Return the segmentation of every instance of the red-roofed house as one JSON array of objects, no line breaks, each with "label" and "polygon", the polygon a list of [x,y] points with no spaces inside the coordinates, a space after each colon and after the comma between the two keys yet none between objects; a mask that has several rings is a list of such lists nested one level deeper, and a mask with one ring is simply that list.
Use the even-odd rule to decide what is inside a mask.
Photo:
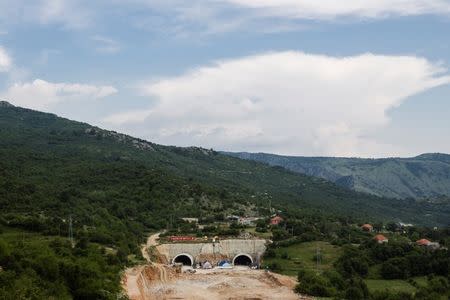
[{"label": "red-roofed house", "polygon": [[379,234],[375,236],[374,239],[377,243],[381,244],[383,243],[387,243],[388,241],[388,240],[384,235],[380,234]]},{"label": "red-roofed house", "polygon": [[416,240],[416,244],[420,246],[427,246],[432,242],[426,239],[421,239],[417,241]]},{"label": "red-roofed house", "polygon": [[283,220],[284,219],[279,216],[276,216],[274,217],[270,220],[270,225],[279,225]]},{"label": "red-roofed house", "polygon": [[373,226],[370,224],[365,224],[361,226],[362,230],[369,232],[372,232],[373,230]]}]

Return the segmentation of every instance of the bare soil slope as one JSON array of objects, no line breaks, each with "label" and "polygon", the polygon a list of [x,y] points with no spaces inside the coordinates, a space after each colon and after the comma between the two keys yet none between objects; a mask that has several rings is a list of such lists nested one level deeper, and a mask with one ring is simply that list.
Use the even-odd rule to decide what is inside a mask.
[{"label": "bare soil slope", "polygon": [[135,300],[170,299],[194,299],[198,300],[223,299],[283,299],[287,300],[294,299],[310,299],[310,298],[298,295],[293,292],[293,288],[296,283],[293,278],[268,272],[261,270],[252,270],[245,267],[228,270],[212,269],[214,270],[197,270],[195,274],[187,273],[179,273],[171,272],[167,267],[159,266],[145,267],[143,274],[146,278],[139,276],[128,280],[139,279],[137,285],[128,281],[129,293],[130,299]]}]

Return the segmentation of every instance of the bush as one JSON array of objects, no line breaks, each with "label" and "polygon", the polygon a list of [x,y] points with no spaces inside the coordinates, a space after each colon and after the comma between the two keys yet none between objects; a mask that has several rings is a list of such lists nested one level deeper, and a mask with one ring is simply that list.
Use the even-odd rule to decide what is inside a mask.
[{"label": "bush", "polygon": [[273,271],[278,271],[278,272],[282,270],[281,266],[278,263],[274,262],[272,264],[271,262],[268,266],[269,269]]},{"label": "bush", "polygon": [[272,229],[273,240],[276,241],[278,241],[286,239],[290,237],[290,236],[287,231],[277,228],[273,228],[275,229]]},{"label": "bush", "polygon": [[329,271],[325,271],[323,274],[337,290],[343,290],[345,287],[345,283],[343,277],[336,271],[332,270],[327,270]]},{"label": "bush", "polygon": [[[353,277],[346,281],[346,284],[347,288],[346,293],[347,299],[368,299],[369,295],[369,291],[365,282],[361,278],[357,277]],[[351,298],[349,297],[354,297],[357,295],[361,295],[364,297],[356,298]],[[355,291],[357,290],[358,292]]]},{"label": "bush", "polygon": [[345,299],[352,300],[356,300],[365,299],[363,294],[361,290],[355,287],[349,287],[345,292]]},{"label": "bush", "polygon": [[353,247],[346,247],[343,254],[337,261],[335,265],[337,270],[345,277],[351,278],[356,275],[364,277],[367,275],[369,267],[368,258],[363,251],[360,250]]},{"label": "bush", "polygon": [[307,295],[322,297],[330,297],[336,295],[336,289],[332,285],[328,279],[314,272],[307,270],[301,270],[298,275],[298,279],[299,283],[294,290],[298,293],[309,294]]},{"label": "bush", "polygon": [[428,289],[434,292],[441,294],[443,294],[449,291],[449,283],[447,278],[440,276],[436,276],[438,277],[431,278],[428,282]]},{"label": "bush", "polygon": [[272,248],[268,248],[266,252],[264,253],[264,257],[267,258],[274,258],[276,257],[276,253],[274,249]]},{"label": "bush", "polygon": [[[386,290],[384,291],[377,291],[372,293],[370,297],[371,300],[413,300],[414,298],[412,294],[405,292],[395,292]],[[417,298],[416,296],[416,299],[423,299],[421,298]]]},{"label": "bush", "polygon": [[392,258],[382,264],[381,270],[381,274],[384,279],[404,279],[408,277],[409,275],[409,271],[408,273],[409,267],[408,260],[405,258]]}]

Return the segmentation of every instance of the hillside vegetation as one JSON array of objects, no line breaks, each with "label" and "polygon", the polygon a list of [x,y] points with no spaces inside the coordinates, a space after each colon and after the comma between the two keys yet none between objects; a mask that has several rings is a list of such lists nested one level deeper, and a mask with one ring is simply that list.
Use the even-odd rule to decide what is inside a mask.
[{"label": "hillside vegetation", "polygon": [[298,173],[319,177],[329,180],[343,187],[384,197],[399,198],[432,198],[450,195],[450,155],[444,154],[425,154],[410,158],[395,158],[373,159],[349,158],[319,157],[281,156],[272,154],[239,152],[241,153],[225,153],[235,157],[262,162],[274,166],[279,166]]},{"label": "hillside vegetation", "polygon": [[[331,220],[398,220],[434,226],[449,225],[450,210],[446,202],[436,203],[397,200],[373,196],[348,190],[322,179],[299,174],[277,167],[227,156],[212,150],[163,146],[53,115],[16,107],[4,102],[0,102],[0,299],[38,299],[55,297],[59,299],[117,299],[120,295],[118,270],[140,258],[139,246],[149,232],[166,228],[176,232],[182,226],[181,217],[198,217],[206,222],[223,219],[228,214],[245,214],[250,211],[263,216],[269,216],[268,205],[301,218],[322,221],[325,217]],[[73,220],[74,248],[69,240],[69,218]],[[312,224],[309,231],[321,228]]]},{"label": "hillside vegetation", "polygon": [[424,224],[448,224],[448,206],[437,204],[399,201],[350,191],[339,187],[325,180],[290,172],[283,169],[220,154],[212,150],[163,146],[65,119],[53,115],[15,107],[4,105],[0,109],[0,175],[2,179],[0,189],[2,213],[14,212],[35,213],[42,219],[57,216],[66,217],[71,213],[78,216],[76,220],[99,230],[102,226],[94,221],[96,217],[109,226],[117,226],[115,232],[125,234],[125,227],[138,232],[150,226],[157,227],[165,226],[169,214],[180,216],[190,215],[199,216],[204,211],[219,213],[251,202],[267,208],[269,201],[276,207],[283,208],[294,207],[313,213],[324,209],[331,214],[356,215],[362,218],[400,220]]}]

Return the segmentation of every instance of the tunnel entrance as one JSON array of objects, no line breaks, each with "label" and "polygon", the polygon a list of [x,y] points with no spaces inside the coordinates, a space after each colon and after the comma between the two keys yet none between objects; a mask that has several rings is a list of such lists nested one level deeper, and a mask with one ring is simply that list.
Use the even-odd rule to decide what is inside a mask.
[{"label": "tunnel entrance", "polygon": [[185,254],[180,254],[173,259],[173,263],[180,263],[184,265],[185,266],[192,266],[193,264],[193,259],[189,256],[191,255]]},{"label": "tunnel entrance", "polygon": [[234,265],[249,266],[253,263],[252,257],[246,254],[239,254],[233,259],[233,263]]}]

